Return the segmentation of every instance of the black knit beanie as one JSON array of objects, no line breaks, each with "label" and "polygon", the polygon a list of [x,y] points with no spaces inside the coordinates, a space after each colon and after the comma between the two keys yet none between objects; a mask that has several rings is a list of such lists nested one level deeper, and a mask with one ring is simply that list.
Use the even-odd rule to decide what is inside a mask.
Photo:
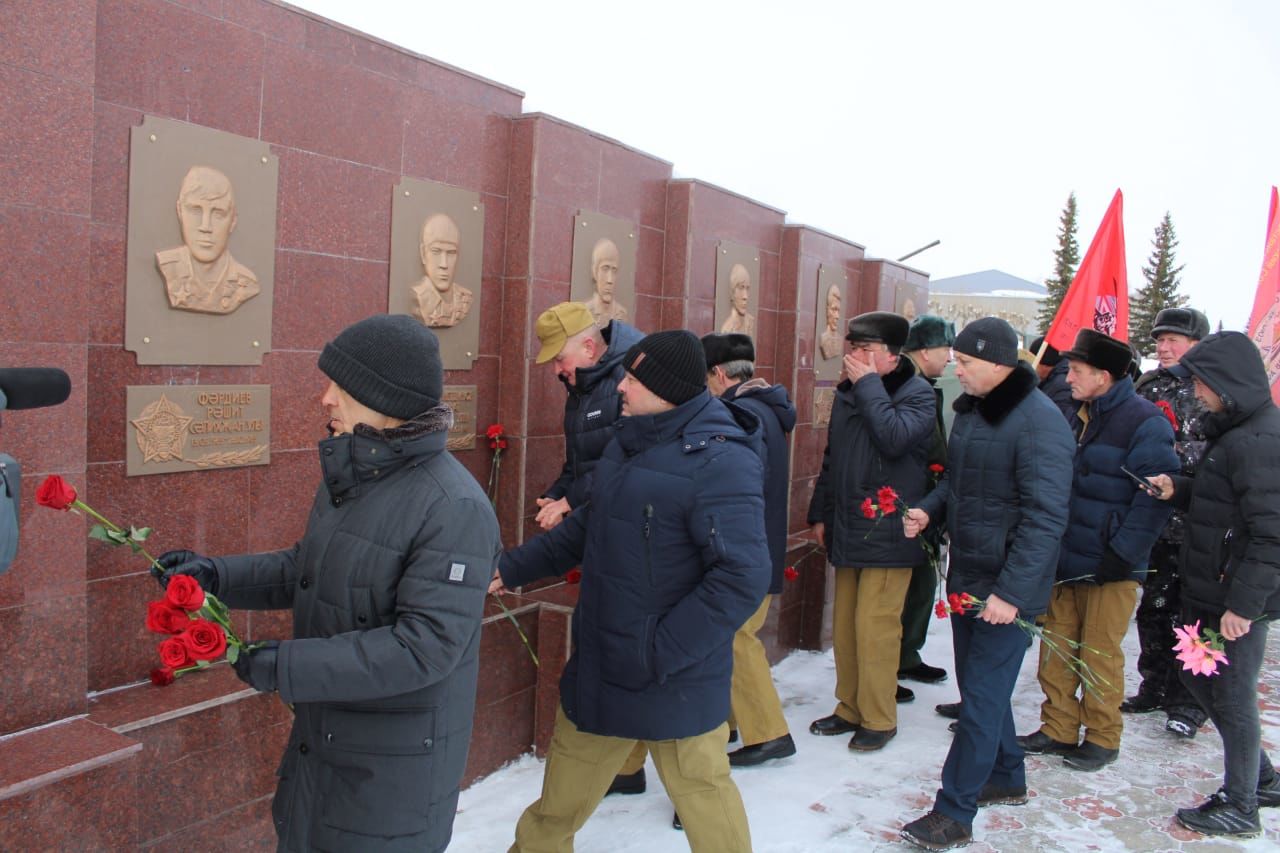
[{"label": "black knit beanie", "polygon": [[661,399],[676,405],[686,402],[705,390],[707,369],[702,342],[692,333],[685,330],[667,330],[648,335],[630,349],[624,358],[624,368]]},{"label": "black knit beanie", "polygon": [[1012,367],[1017,365],[1019,344],[1016,332],[1007,321],[994,317],[985,317],[969,322],[957,335],[952,348],[955,352],[971,356],[993,363]]},{"label": "black knit beanie", "polygon": [[317,366],[353,398],[376,412],[406,421],[438,405],[443,391],[443,370],[438,340],[432,331],[407,315],[375,315],[349,326],[323,348]]}]

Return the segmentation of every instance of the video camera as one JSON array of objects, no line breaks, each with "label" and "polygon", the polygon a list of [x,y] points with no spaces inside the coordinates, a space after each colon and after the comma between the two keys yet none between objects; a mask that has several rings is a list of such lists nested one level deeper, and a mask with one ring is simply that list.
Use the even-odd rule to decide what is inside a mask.
[{"label": "video camera", "polygon": [[[0,410],[20,410],[58,405],[68,399],[71,389],[70,377],[60,368],[0,368]],[[0,452],[0,574],[6,572],[16,555],[19,539],[21,467],[12,456]]]}]

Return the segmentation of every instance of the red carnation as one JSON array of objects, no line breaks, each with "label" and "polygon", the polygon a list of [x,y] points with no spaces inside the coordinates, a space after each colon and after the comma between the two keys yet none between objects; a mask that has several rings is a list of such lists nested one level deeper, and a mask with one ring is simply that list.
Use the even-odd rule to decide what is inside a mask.
[{"label": "red carnation", "polygon": [[799,571],[793,566],[788,566],[784,568],[784,577],[786,581],[794,581],[798,579],[799,575]]},{"label": "red carnation", "polygon": [[564,577],[564,581],[569,584],[579,584],[582,576],[581,568],[575,567],[567,572]]},{"label": "red carnation", "polygon": [[205,599],[205,593],[196,580],[189,575],[177,574],[171,576],[166,589],[166,601],[172,605],[185,611],[197,611],[203,606]]},{"label": "red carnation", "polygon": [[499,423],[495,423],[490,425],[486,430],[486,437],[491,440],[497,439],[505,433],[505,429],[503,425]]},{"label": "red carnation", "polygon": [[166,686],[173,683],[175,679],[175,675],[169,667],[153,668],[150,672],[150,678],[153,685],[160,686]]},{"label": "red carnation", "polygon": [[948,604],[952,612],[964,614],[967,609],[967,603],[961,595],[956,593],[951,593],[947,598]]},{"label": "red carnation", "polygon": [[1156,405],[1169,421],[1175,432],[1179,431],[1179,424],[1175,413],[1171,404],[1165,400],[1157,400]]},{"label": "red carnation", "polygon": [[227,640],[223,629],[217,624],[205,619],[196,619],[191,621],[189,626],[185,632],[179,635],[179,639],[186,645],[193,659],[208,661],[218,659],[226,652]]},{"label": "red carnation", "polygon": [[58,475],[49,475],[40,485],[37,489],[35,498],[36,504],[58,510],[69,510],[77,499],[77,494],[74,488]]},{"label": "red carnation", "polygon": [[160,643],[158,647],[159,655],[162,663],[167,669],[174,670],[195,664],[190,655],[188,647],[179,637],[170,637]]},{"label": "red carnation", "polygon": [[870,497],[866,497],[861,504],[860,508],[863,515],[869,519],[874,519],[876,516],[876,510],[875,505]]},{"label": "red carnation", "polygon": [[161,634],[177,635],[187,628],[190,620],[186,612],[176,607],[166,600],[149,601],[145,627],[150,631]]},{"label": "red carnation", "polygon": [[939,463],[933,463],[928,466],[928,471],[934,474],[942,474],[945,470],[945,466]]},{"label": "red carnation", "polygon": [[946,602],[938,601],[935,605],[935,614],[937,618],[942,619],[947,618],[948,615]]},{"label": "red carnation", "polygon": [[897,508],[898,495],[892,487],[886,485],[877,490],[876,499],[882,513],[887,514],[895,512]]}]

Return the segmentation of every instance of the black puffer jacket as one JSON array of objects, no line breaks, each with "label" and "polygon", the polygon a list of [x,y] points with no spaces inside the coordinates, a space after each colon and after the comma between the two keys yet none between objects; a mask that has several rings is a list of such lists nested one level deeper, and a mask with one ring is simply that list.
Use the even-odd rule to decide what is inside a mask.
[{"label": "black puffer jacket", "polygon": [[951,540],[947,590],[983,598],[992,593],[1018,608],[1020,617],[1030,618],[1045,612],[1057,565],[1059,544],[1067,523],[1075,442],[1068,425],[1050,399],[1036,388],[1036,378],[1029,366],[1022,364],[983,399],[963,393],[952,406],[956,412],[948,447],[949,467],[940,485],[919,504],[930,517],[930,527],[945,524]]},{"label": "black puffer jacket", "polygon": [[751,413],[702,393],[674,409],[655,415],[623,417],[597,468],[588,502],[557,527],[502,555],[499,566],[504,583],[510,588],[582,565],[580,596],[572,621],[573,650],[559,683],[563,712],[579,729],[594,734],[646,740],[678,739],[708,732],[728,719],[733,635],[759,606],[767,589],[769,556],[764,530],[759,424]]},{"label": "black puffer jacket", "polygon": [[[1177,364],[1170,368],[1159,367],[1142,375],[1135,383],[1135,392],[1156,404],[1166,415],[1174,429],[1174,448],[1182,465],[1181,474],[1189,477],[1194,475],[1196,467],[1203,456],[1206,443],[1203,428],[1203,419],[1207,413],[1202,403],[1195,397],[1193,381],[1188,373]],[[1183,512],[1174,512],[1159,538],[1176,546],[1182,543],[1185,524]]]},{"label": "black puffer jacket", "polygon": [[1078,423],[1077,412],[1082,404],[1073,398],[1071,389],[1067,382],[1067,374],[1070,364],[1064,359],[1054,366],[1046,378],[1039,383],[1039,388],[1055,404],[1065,417],[1070,427],[1074,429]]},{"label": "black puffer jacket", "polygon": [[575,384],[564,383],[568,395],[565,406],[564,423],[566,458],[560,476],[543,495],[553,499],[566,498],[571,508],[578,508],[585,502],[590,486],[592,471],[614,433],[613,426],[621,414],[621,398],[616,388],[624,375],[623,359],[630,348],[644,337],[642,332],[623,322],[614,319],[602,331],[608,347],[596,365],[576,370]]},{"label": "black puffer jacket", "polygon": [[272,812],[283,851],[440,851],[449,841],[472,730],[483,602],[501,544],[493,508],[473,477],[445,449],[446,431],[418,432],[413,424],[382,433],[364,429],[320,442],[324,485],[318,490],[304,536],[294,547],[282,551],[217,559],[220,597],[233,608],[293,610],[294,638],[279,645],[277,672],[281,699],[294,705],[295,719],[282,763]]},{"label": "black puffer jacket", "polygon": [[772,570],[769,593],[775,595],[782,591],[788,529],[788,500],[790,488],[790,448],[788,437],[796,424],[796,412],[785,387],[781,385],[771,385],[762,379],[756,378],[727,388],[721,398],[734,402],[754,414],[762,425],[766,466],[764,486],[765,525]]},{"label": "black puffer jacket", "polygon": [[901,517],[896,513],[878,521],[865,518],[860,509],[862,502],[884,485],[892,486],[905,503],[915,505],[927,489],[927,461],[936,421],[936,401],[933,389],[916,371],[910,359],[903,355],[894,371],[883,377],[868,374],[854,384],[843,380],[836,389],[821,472],[807,512],[808,524],[825,523],[829,561],[837,567],[909,568],[924,561],[924,553],[919,543],[905,538]]},{"label": "black puffer jacket", "polygon": [[1180,363],[1223,399],[1224,411],[1208,414],[1203,421],[1208,446],[1193,478],[1175,477],[1174,501],[1186,511],[1186,537],[1179,561],[1183,598],[1217,614],[1228,610],[1248,619],[1280,617],[1280,412],[1272,401],[1267,378],[1257,349],[1247,336],[1234,331],[1211,334],[1184,355]]}]

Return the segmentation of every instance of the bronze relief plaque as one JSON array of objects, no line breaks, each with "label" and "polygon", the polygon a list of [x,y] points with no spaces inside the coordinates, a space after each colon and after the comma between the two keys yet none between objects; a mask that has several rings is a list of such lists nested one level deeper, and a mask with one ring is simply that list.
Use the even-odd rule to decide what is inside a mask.
[{"label": "bronze relief plaque", "polygon": [[825,427],[829,425],[834,402],[835,388],[831,386],[815,388],[813,402],[813,424],[818,427]]},{"label": "bronze relief plaque", "polygon": [[446,385],[443,389],[442,402],[450,406],[454,413],[454,422],[448,433],[446,448],[451,451],[470,450],[475,449],[477,429],[477,385]]},{"label": "bronze relief plaque", "polygon": [[715,331],[723,333],[740,333],[755,337],[757,328],[759,273],[759,249],[729,242],[721,241],[716,248],[715,311],[714,317]]},{"label": "bronze relief plaque", "polygon": [[131,129],[126,289],[125,348],[136,353],[138,364],[261,364],[263,354],[270,351],[274,272],[278,161],[266,143],[178,121],[146,116],[140,126]]},{"label": "bronze relief plaque", "polygon": [[482,286],[484,210],[479,194],[436,182],[404,177],[393,191],[389,299],[389,313],[408,314],[434,331],[439,339],[442,361],[445,370],[470,370],[478,356]]},{"label": "bronze relief plaque", "polygon": [[127,428],[126,475],[131,476],[269,464],[270,458],[270,387],[265,385],[164,385],[160,386],[127,386]]},{"label": "bronze relief plaque", "polygon": [[575,218],[571,275],[571,299],[587,304],[598,325],[602,328],[615,318],[634,325],[635,307],[635,276],[637,249],[637,228],[634,223],[581,209]]},{"label": "bronze relief plaque", "polygon": [[814,357],[815,379],[821,381],[833,381],[838,379],[842,368],[842,359],[845,349],[846,316],[845,303],[847,296],[847,274],[841,267],[824,264],[819,267],[818,276],[817,311],[815,335],[816,346]]}]

